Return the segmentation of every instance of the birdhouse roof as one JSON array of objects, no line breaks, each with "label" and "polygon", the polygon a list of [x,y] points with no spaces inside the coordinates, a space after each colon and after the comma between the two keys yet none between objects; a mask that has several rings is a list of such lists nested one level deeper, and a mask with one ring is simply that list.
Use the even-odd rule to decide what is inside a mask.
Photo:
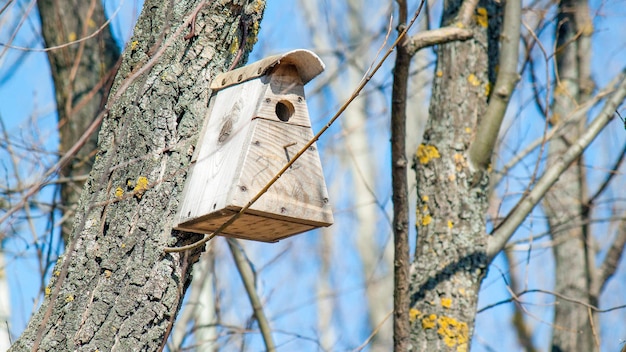
[{"label": "birdhouse roof", "polygon": [[230,71],[218,74],[212,82],[210,88],[214,90],[218,90],[250,80],[265,75],[271,69],[278,65],[287,64],[294,65],[304,85],[322,72],[325,66],[319,57],[314,53],[308,50],[302,49],[298,49],[281,54],[268,57],[246,66]]}]

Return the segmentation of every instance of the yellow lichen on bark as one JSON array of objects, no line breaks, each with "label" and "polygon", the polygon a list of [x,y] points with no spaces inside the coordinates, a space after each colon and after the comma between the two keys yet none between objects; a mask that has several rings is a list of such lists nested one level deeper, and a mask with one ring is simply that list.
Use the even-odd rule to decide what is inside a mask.
[{"label": "yellow lichen on bark", "polygon": [[449,347],[457,347],[457,352],[463,352],[467,351],[467,345],[469,337],[469,329],[467,323],[458,321],[452,317],[442,316],[437,319],[438,327],[437,333],[442,337],[445,344]]},{"label": "yellow lichen on bark", "polygon": [[118,198],[121,198],[123,196],[124,192],[124,191],[121,187],[117,187],[115,192],[115,196]]},{"label": "yellow lichen on bark", "polygon": [[454,226],[452,221],[448,220],[447,224],[448,224],[449,229],[452,229],[453,227]]},{"label": "yellow lichen on bark", "polygon": [[476,9],[476,13],[474,16],[476,23],[480,26],[484,28],[488,28],[488,16],[487,9],[483,7],[480,7]]},{"label": "yellow lichen on bark", "polygon": [[435,314],[431,314],[427,316],[425,316],[421,321],[423,330],[424,329],[434,329],[436,326],[437,321],[437,317]]},{"label": "yellow lichen on bark", "polygon": [[435,146],[429,145],[420,144],[417,150],[416,155],[418,159],[421,164],[426,164],[432,159],[436,158],[440,158],[440,156],[439,152]]},{"label": "yellow lichen on bark", "polygon": [[421,315],[421,313],[418,309],[412,308],[409,311],[409,319],[412,323],[413,322]]},{"label": "yellow lichen on bark", "polygon": [[425,226],[429,225],[432,221],[432,217],[428,214],[427,214],[425,215],[424,215],[421,222],[423,226]]},{"label": "yellow lichen on bark", "polygon": [[457,172],[459,172],[464,168],[467,166],[466,160],[465,159],[463,155],[459,153],[457,153],[453,156],[456,167]]},{"label": "yellow lichen on bark", "polygon": [[450,298],[442,298],[441,301],[441,306],[445,308],[450,308],[452,303],[452,299]]},{"label": "yellow lichen on bark", "polygon": [[481,83],[479,79],[478,79],[476,75],[472,74],[470,74],[467,79],[468,82],[473,86],[479,86]]},{"label": "yellow lichen on bark", "polygon": [[137,178],[137,183],[135,186],[134,191],[137,192],[144,191],[148,189],[148,178],[144,176],[139,176],[138,180]]},{"label": "yellow lichen on bark", "polygon": [[235,36],[230,46],[229,50],[231,54],[234,54],[238,52],[240,44],[239,45],[239,40],[237,36]]},{"label": "yellow lichen on bark", "polygon": [[148,188],[149,181],[148,180],[145,176],[140,176],[137,180],[137,181],[133,190],[138,198],[141,198],[143,194]]}]

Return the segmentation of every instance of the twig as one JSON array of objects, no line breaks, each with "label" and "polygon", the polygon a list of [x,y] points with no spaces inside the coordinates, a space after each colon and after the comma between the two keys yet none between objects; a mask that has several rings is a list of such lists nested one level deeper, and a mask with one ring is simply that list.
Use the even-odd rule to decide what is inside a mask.
[{"label": "twig", "polygon": [[409,55],[412,56],[416,54],[420,49],[450,42],[469,39],[474,36],[471,30],[450,26],[446,27],[420,32],[410,38],[409,42],[406,49]]},{"label": "twig", "polygon": [[13,32],[8,42],[9,44],[10,45],[6,45],[0,54],[0,58],[2,58],[6,53],[9,48],[11,48],[10,43],[12,43],[15,38],[21,27],[29,16],[29,15],[37,1],[35,0],[31,0],[31,1],[28,7],[25,11],[20,20],[20,21]]},{"label": "twig", "polygon": [[376,327],[368,337],[361,345],[351,351],[355,352],[358,352],[364,349],[371,341],[376,335],[390,316],[392,315],[393,311],[390,311],[385,317]]},{"label": "twig", "polygon": [[621,226],[618,226],[617,235],[613,241],[610,248],[608,250],[604,260],[600,267],[597,270],[597,274],[595,279],[592,283],[591,294],[598,298],[607,282],[614,274],[623,255],[625,244],[626,246],[626,220],[621,220]]},{"label": "twig", "polygon": [[247,259],[238,241],[233,238],[228,238],[227,241],[228,245],[235,262],[238,271],[242,280],[252,307],[263,338],[266,350],[272,352],[276,350],[268,320],[264,312],[261,301],[256,290],[256,281],[254,271],[250,263]]},{"label": "twig", "polygon": [[519,293],[516,296],[493,303],[479,309],[478,309],[476,314],[479,314],[485,311],[503,304],[509,303],[513,301],[519,300],[519,297],[528,294],[536,293],[540,293],[552,295],[565,301],[581,305],[586,307],[597,313],[607,313],[612,311],[619,310],[626,308],[626,304],[611,307],[605,309],[601,309],[593,305],[577,299],[571,298],[567,296],[551,291],[540,289],[530,289]]},{"label": "twig", "polygon": [[619,157],[614,164],[614,166],[610,170],[612,171],[607,172],[606,177],[600,185],[595,193],[589,199],[584,205],[589,208],[595,201],[604,191],[608,186],[611,180],[617,175],[622,163],[626,160],[626,142],[623,147],[621,152],[619,153]]}]

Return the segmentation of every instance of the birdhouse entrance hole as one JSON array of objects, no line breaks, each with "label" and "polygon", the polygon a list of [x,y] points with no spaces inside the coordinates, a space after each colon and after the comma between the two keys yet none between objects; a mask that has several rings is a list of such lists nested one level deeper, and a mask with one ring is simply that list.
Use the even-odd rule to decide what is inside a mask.
[{"label": "birdhouse entrance hole", "polygon": [[275,110],[277,116],[281,121],[286,122],[292,117],[295,111],[295,109],[292,103],[287,100],[280,100],[282,101],[277,102]]}]

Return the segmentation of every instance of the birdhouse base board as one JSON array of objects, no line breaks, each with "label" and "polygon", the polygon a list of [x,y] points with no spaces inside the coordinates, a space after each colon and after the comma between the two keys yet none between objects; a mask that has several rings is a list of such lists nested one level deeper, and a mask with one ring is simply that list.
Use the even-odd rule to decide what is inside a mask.
[{"label": "birdhouse base board", "polygon": [[[273,214],[270,219],[266,213],[258,214],[253,210],[248,210],[222,232],[218,235],[265,242],[276,242],[282,239],[317,228],[331,225],[324,223],[299,223],[288,217],[281,218]],[[213,232],[240,210],[238,207],[234,209],[226,209],[182,223],[175,227],[176,230],[205,234],[209,234]]]}]

